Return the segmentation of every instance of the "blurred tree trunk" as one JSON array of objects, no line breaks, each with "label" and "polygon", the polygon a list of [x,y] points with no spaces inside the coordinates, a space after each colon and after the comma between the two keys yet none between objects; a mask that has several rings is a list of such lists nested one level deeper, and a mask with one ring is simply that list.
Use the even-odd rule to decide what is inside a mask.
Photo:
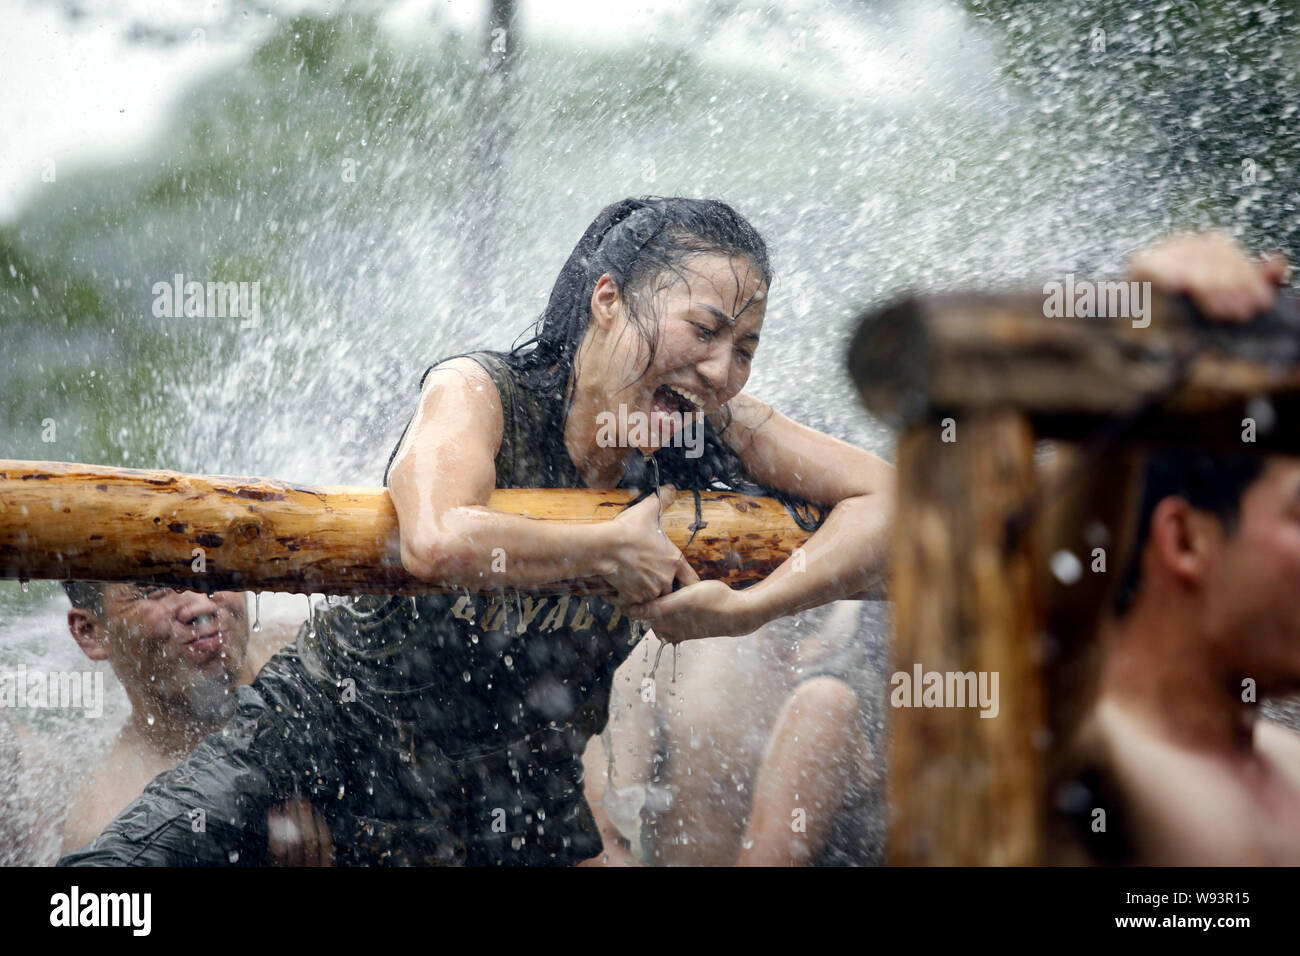
[{"label": "blurred tree trunk", "polygon": [[506,212],[504,208],[507,191],[505,160],[515,131],[511,119],[514,90],[513,73],[519,54],[519,35],[517,29],[517,0],[490,0],[480,75],[470,97],[470,135],[467,176],[468,188],[460,204],[459,224],[463,238],[460,244],[451,306],[456,321],[475,309],[500,298],[496,290],[504,287],[505,279],[499,267]]}]

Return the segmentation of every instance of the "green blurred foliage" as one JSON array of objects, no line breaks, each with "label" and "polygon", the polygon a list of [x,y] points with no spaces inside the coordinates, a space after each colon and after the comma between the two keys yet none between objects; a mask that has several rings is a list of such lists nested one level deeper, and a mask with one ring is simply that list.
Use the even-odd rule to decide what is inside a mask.
[{"label": "green blurred foliage", "polygon": [[1140,149],[1141,162],[1116,164],[1112,175],[1132,186],[1171,190],[1169,227],[1226,225],[1252,246],[1282,249],[1294,258],[1300,255],[1300,139],[1293,132],[1300,106],[1300,13],[1292,0],[1165,0],[1139,4],[1126,0],[1061,0],[1047,4],[1008,0],[963,0],[964,7],[1003,37],[1006,53],[1004,72],[1032,94],[1045,128],[1081,150],[1111,147],[1118,154]]}]

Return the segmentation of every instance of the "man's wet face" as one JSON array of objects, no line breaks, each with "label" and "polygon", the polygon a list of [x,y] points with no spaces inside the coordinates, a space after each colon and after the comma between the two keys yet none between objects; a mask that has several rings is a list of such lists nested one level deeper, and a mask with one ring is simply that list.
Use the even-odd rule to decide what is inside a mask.
[{"label": "man's wet face", "polygon": [[109,659],[120,680],[157,699],[189,705],[200,719],[218,716],[233,703],[233,691],[246,660],[248,633],[245,595],[241,592],[218,592],[211,595],[191,591],[183,592],[148,585],[112,584],[104,590],[102,623],[107,638]]},{"label": "man's wet face", "polygon": [[1225,640],[1232,642],[1234,656],[1261,685],[1280,683],[1300,687],[1300,458],[1271,456],[1262,474],[1242,495],[1239,521],[1235,533],[1224,539],[1221,554],[1208,584],[1212,615],[1221,622]]}]

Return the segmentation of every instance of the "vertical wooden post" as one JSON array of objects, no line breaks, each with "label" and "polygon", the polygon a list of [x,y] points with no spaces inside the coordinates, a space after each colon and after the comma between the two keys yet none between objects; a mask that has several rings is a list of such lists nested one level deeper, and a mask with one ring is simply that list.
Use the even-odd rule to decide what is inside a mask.
[{"label": "vertical wooden post", "polygon": [[[997,715],[982,718],[980,706],[891,707],[893,734],[890,773],[890,863],[910,865],[1026,865],[1040,862],[1044,844],[1043,701],[1038,654],[1041,617],[1034,586],[1034,538],[1023,519],[1034,488],[1034,435],[1024,415],[1013,411],[985,411],[911,426],[900,438],[898,457],[899,496],[893,555],[893,577],[896,671],[912,676],[918,663],[923,672],[998,673]],[[901,691],[891,682],[891,704]]]},{"label": "vertical wooden post", "polygon": [[[1102,460],[1093,459],[1087,449],[1061,442],[1040,478],[1045,492],[1039,527],[1038,594],[1044,613],[1045,650],[1043,659],[1046,724],[1051,736],[1045,773],[1048,820],[1044,863],[1077,862],[1077,834],[1056,811],[1065,785],[1079,772],[1079,728],[1094,704],[1102,654],[1101,635],[1111,615],[1115,596],[1131,555],[1135,518],[1141,491],[1142,449],[1132,443],[1109,449]],[[1053,563],[1068,554],[1079,563],[1062,562],[1054,574]]]}]

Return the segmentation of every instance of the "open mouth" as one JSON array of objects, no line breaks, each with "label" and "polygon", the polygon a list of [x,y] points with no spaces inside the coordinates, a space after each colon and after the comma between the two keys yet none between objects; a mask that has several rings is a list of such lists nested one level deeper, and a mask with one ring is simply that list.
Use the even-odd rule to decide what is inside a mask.
[{"label": "open mouth", "polygon": [[654,392],[654,398],[657,406],[668,412],[678,412],[684,415],[702,411],[703,407],[703,401],[700,396],[696,395],[688,390],[672,385],[662,385]]}]

